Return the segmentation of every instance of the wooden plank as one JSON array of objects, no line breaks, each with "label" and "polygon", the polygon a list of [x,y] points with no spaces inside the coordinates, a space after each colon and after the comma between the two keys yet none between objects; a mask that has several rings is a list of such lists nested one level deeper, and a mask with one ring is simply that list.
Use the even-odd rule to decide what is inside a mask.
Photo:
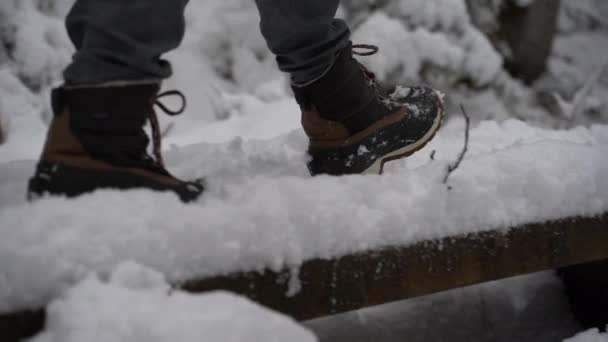
[{"label": "wooden plank", "polygon": [[388,248],[373,252],[346,256],[336,260],[313,260],[305,263],[299,270],[301,290],[293,296],[286,296],[290,274],[289,269],[282,272],[244,273],[190,281],[183,285],[184,289],[194,292],[224,289],[245,295],[262,304],[301,320],[319,317],[480,283],[529,273],[599,260],[608,259],[608,215],[595,218],[567,219],[540,224],[532,224],[505,232],[487,232],[447,238],[437,241],[419,243],[410,247]]},{"label": "wooden plank", "polygon": [[[451,237],[435,241],[428,241],[405,247],[392,247],[372,252],[349,255],[335,260],[312,260],[303,264],[297,276],[302,289],[292,296],[287,296],[291,274],[289,270],[275,273],[270,271],[241,273],[223,276],[192,280],[180,285],[185,291],[200,292],[222,289],[242,294],[266,306],[301,320],[325,316],[366,307],[518,275],[600,260],[608,259],[608,214],[593,218],[566,219],[539,224],[532,224],[507,231],[494,231]],[[0,341],[18,341],[19,337],[30,336],[42,329],[44,318],[44,310],[0,315]]]}]

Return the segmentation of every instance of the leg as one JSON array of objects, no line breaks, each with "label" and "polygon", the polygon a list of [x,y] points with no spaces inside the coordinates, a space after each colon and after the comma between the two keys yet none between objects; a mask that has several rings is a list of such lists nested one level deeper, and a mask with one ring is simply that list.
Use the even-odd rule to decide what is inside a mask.
[{"label": "leg", "polygon": [[67,84],[92,84],[120,80],[159,80],[170,76],[171,68],[168,62],[160,58],[162,54],[176,48],[183,38],[185,26],[183,12],[188,0],[78,0],[67,17],[66,24],[69,36],[77,50],[72,62],[63,73]]},{"label": "leg", "polygon": [[[160,58],[161,54],[178,46],[184,33],[184,20],[183,13],[187,0],[77,0],[67,19],[68,32],[77,49],[73,62],[65,71],[66,85],[53,90],[52,101],[54,116],[48,131],[47,139],[35,173],[29,182],[28,195],[32,199],[44,194],[76,196],[102,188],[123,189],[143,188],[161,191],[173,191],[184,201],[194,200],[202,193],[203,187],[201,182],[184,182],[172,176],[165,168],[162,161],[158,121],[153,107],[157,99],[161,80],[171,74],[170,64]],[[154,146],[154,158],[146,152],[150,140],[144,128],[147,122],[151,123]]]},{"label": "leg", "polygon": [[349,42],[350,32],[345,22],[334,18],[339,4],[339,0],[256,0],[261,19],[260,27],[270,49],[277,57],[279,68],[291,75],[293,83],[297,85],[305,85],[312,82],[323,75],[334,63],[339,52],[347,46]]}]

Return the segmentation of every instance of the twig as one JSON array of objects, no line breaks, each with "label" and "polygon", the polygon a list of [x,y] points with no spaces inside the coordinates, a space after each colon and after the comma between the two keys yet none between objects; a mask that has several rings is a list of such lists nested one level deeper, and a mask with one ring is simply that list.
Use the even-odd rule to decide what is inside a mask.
[{"label": "twig", "polygon": [[2,118],[0,114],[0,145],[4,143],[5,140],[4,133],[2,126],[2,120],[1,120]]},{"label": "twig", "polygon": [[587,16],[602,26],[607,27],[608,27],[608,20],[607,20],[603,18],[599,15],[600,11],[596,11],[590,10],[584,6],[579,8],[578,7],[579,15]]},{"label": "twig", "polygon": [[462,113],[465,119],[465,139],[463,148],[460,153],[456,161],[452,164],[448,166],[446,174],[443,181],[444,184],[447,184],[448,179],[452,172],[453,172],[459,167],[465,156],[468,150],[469,139],[470,123],[470,118],[467,113],[463,105],[461,103],[460,108]]},{"label": "twig", "polygon": [[170,132],[173,128],[175,123],[171,122],[162,130],[161,135],[161,137],[166,137]]},{"label": "twig", "polygon": [[575,94],[573,98],[570,102],[566,101],[562,96],[556,93],[552,93],[553,98],[554,98],[562,116],[570,120],[574,119],[582,111],[585,100],[587,99],[593,88],[599,81],[606,70],[608,70],[608,59],[597,72],[590,76],[580,89]]}]

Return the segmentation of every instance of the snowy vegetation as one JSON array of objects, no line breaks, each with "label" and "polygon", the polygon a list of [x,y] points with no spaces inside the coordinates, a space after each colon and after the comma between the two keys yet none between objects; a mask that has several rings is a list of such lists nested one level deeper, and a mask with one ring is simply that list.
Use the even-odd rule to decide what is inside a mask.
[{"label": "snowy vegetation", "polygon": [[[538,91],[558,92],[568,99],[605,63],[606,37],[608,6],[600,0],[564,1],[559,34],[548,74],[536,87],[528,88],[508,76],[502,68],[503,57],[484,33],[491,32],[497,25],[496,17],[503,1],[432,0],[367,1],[346,0],[340,13],[352,24],[355,41],[380,45],[379,55],[362,60],[374,69],[380,78],[392,84],[430,83],[451,95],[453,108],[463,101],[471,107],[471,114],[477,119],[504,119],[514,117],[545,126],[568,126],[605,121],[606,98],[600,95],[606,91],[608,75],[600,79],[591,96],[585,99],[583,118],[562,118],[538,100]],[[166,85],[183,89],[191,102],[193,121],[204,123],[224,119],[234,114],[234,103],[216,100],[227,94],[250,94],[263,100],[285,96],[288,90],[257,29],[258,15],[253,2],[246,0],[222,0],[214,1],[192,0],[187,11],[187,37],[182,47],[169,55],[176,69],[175,75]],[[0,118],[8,139],[22,130],[43,130],[43,125],[34,121],[41,117],[47,122],[49,117],[48,99],[49,87],[61,83],[61,71],[68,62],[73,51],[65,32],[62,20],[74,0],[11,0],[0,3],[0,90],[3,100],[0,104]],[[193,122],[182,122],[175,133],[180,133],[179,127],[191,127]],[[36,115],[24,124],[22,116]]]}]

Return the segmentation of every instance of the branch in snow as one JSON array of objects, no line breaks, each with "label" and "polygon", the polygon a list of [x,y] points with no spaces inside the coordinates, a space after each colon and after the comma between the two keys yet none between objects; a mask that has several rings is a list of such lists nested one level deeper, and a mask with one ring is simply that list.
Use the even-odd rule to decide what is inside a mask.
[{"label": "branch in snow", "polygon": [[175,123],[171,122],[162,130],[161,135],[161,137],[166,137],[170,132],[173,128]]},{"label": "branch in snow", "polygon": [[4,143],[5,140],[4,133],[2,126],[2,122],[1,117],[0,115],[0,145]]},{"label": "branch in snow", "polygon": [[571,101],[566,101],[560,94],[556,93],[551,94],[560,112],[560,115],[570,120],[574,119],[575,117],[579,115],[583,108],[585,100],[587,99],[593,88],[601,78],[603,74],[608,68],[608,59],[601,68],[597,72],[590,76],[583,86],[577,91]]},{"label": "branch in snow", "polygon": [[513,0],[512,2],[516,4],[517,6],[522,7],[527,7],[531,5],[534,1],[535,0]]},{"label": "branch in snow", "polygon": [[461,103],[460,107],[463,115],[465,119],[465,139],[463,148],[458,157],[456,161],[452,164],[448,166],[446,174],[443,181],[444,184],[447,184],[448,179],[452,172],[453,172],[459,167],[465,156],[468,149],[469,138],[470,124],[470,118],[465,109]]},{"label": "branch in snow", "polygon": [[585,21],[589,20],[594,24],[604,27],[608,27],[608,20],[601,16],[602,12],[595,9],[595,6],[581,6],[571,5],[573,3],[565,2],[563,10],[572,17],[579,18],[584,18]]}]

